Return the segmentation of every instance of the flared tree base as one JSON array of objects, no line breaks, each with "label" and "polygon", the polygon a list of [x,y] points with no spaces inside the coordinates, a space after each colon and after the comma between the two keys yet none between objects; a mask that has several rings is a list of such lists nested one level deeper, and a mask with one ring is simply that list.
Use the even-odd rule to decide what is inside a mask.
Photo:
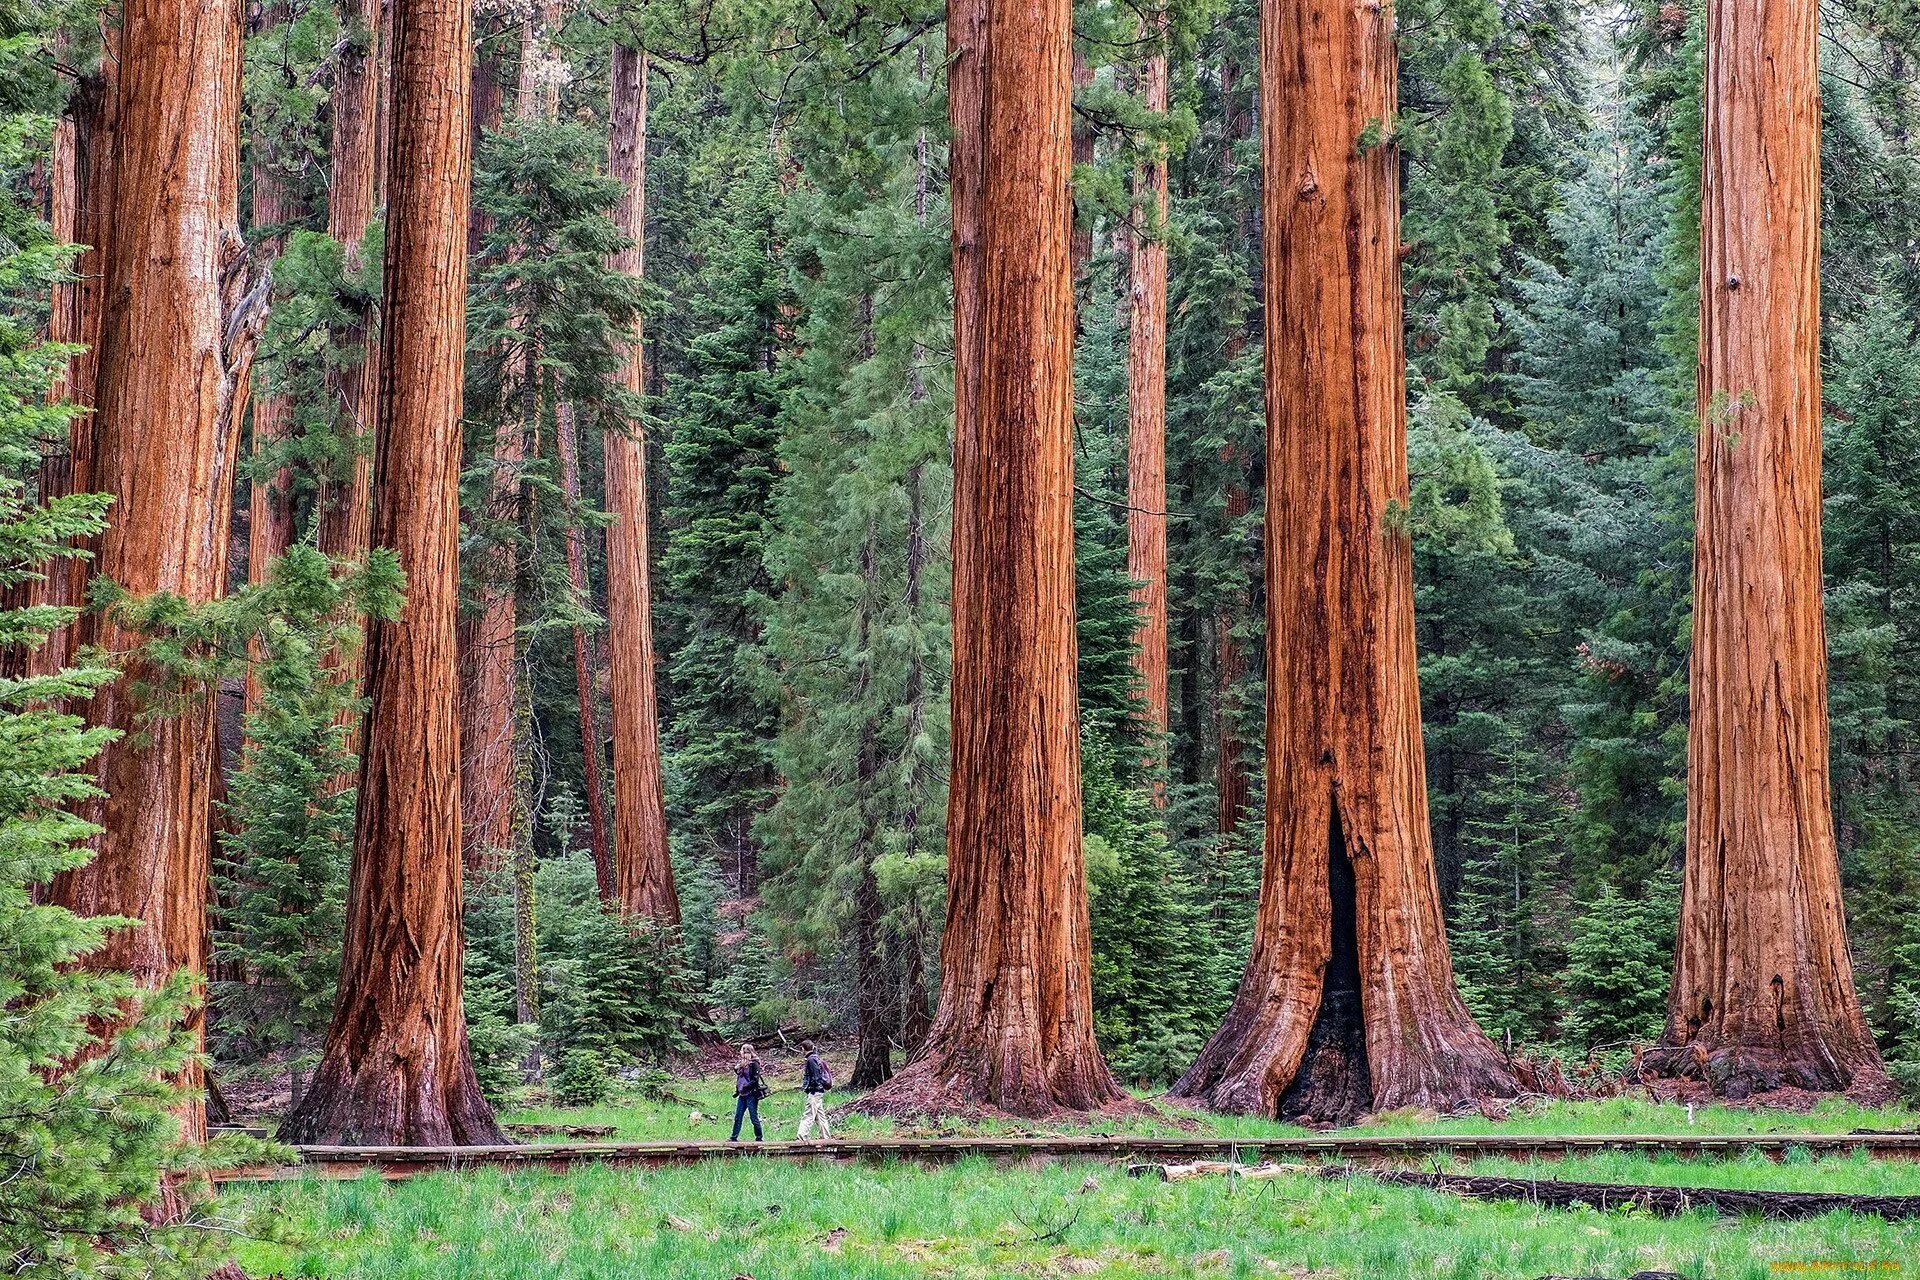
[{"label": "flared tree base", "polygon": [[443,1090],[437,1082],[421,1080],[406,1072],[391,1055],[367,1054],[356,1073],[340,1060],[322,1061],[304,1098],[283,1123],[279,1135],[281,1141],[302,1145],[389,1146],[459,1146],[502,1145],[508,1142],[469,1067],[464,1065],[455,1088]]},{"label": "flared tree base", "polygon": [[982,1052],[953,1049],[942,1052],[931,1049],[849,1108],[859,1114],[897,1118],[957,1116],[976,1117],[1003,1115],[1034,1119],[1089,1113],[1135,1114],[1145,1109],[1121,1088],[1095,1052],[1090,1062],[1056,1066],[1050,1077],[1037,1071],[1012,1071],[993,1079],[973,1065],[984,1058]]}]

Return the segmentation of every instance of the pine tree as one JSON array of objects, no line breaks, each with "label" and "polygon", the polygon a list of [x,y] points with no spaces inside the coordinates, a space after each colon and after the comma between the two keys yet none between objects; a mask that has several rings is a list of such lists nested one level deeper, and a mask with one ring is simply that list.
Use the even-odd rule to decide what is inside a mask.
[{"label": "pine tree", "polygon": [[660,614],[671,696],[665,737],[671,777],[669,817],[675,840],[696,856],[717,861],[737,894],[751,894],[759,882],[754,821],[775,795],[771,758],[778,711],[754,656],[763,633],[766,602],[776,591],[765,568],[767,525],[776,468],[779,414],[787,375],[780,358],[789,301],[782,284],[780,190],[767,150],[727,142],[711,160],[717,169],[708,190],[716,203],[696,225],[694,251],[703,262],[697,292],[684,301],[694,333],[660,409],[671,429],[665,452],[671,479],[663,518],[669,534],[660,565],[665,597]]}]

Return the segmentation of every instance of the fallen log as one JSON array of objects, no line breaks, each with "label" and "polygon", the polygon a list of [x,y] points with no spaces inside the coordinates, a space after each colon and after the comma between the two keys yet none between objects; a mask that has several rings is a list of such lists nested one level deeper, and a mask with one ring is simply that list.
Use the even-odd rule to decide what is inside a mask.
[{"label": "fallen log", "polygon": [[1920,1197],[1578,1182],[1544,1179],[1469,1175],[1358,1168],[1353,1166],[1247,1165],[1224,1161],[1199,1161],[1183,1164],[1130,1163],[1127,1172],[1132,1177],[1152,1176],[1169,1183],[1207,1176],[1227,1176],[1251,1182],[1307,1172],[1328,1180],[1366,1178],[1379,1183],[1440,1191],[1472,1198],[1514,1201],[1556,1208],[1637,1209],[1668,1218],[1695,1211],[1785,1219],[1809,1218],[1832,1212],[1847,1212],[1893,1220],[1920,1219]]},{"label": "fallen log", "polygon": [[511,1135],[530,1137],[562,1137],[591,1140],[613,1137],[617,1126],[607,1125],[519,1122],[501,1125]]},{"label": "fallen log", "polygon": [[1638,1209],[1666,1218],[1702,1210],[1725,1215],[1751,1215],[1776,1219],[1810,1218],[1833,1212],[1847,1212],[1893,1220],[1920,1219],[1920,1196],[1901,1196],[1573,1182],[1555,1180],[1363,1169],[1331,1165],[1316,1171],[1324,1179],[1363,1177],[1381,1183],[1443,1191],[1472,1198],[1516,1201],[1550,1207],[1570,1208],[1582,1205],[1598,1209]]},{"label": "fallen log", "polygon": [[1198,1161],[1184,1164],[1133,1163],[1126,1166],[1129,1177],[1152,1176],[1163,1182],[1182,1181],[1209,1175],[1229,1175],[1245,1181],[1269,1180],[1290,1174],[1316,1172],[1311,1166],[1292,1164],[1271,1164],[1247,1165],[1222,1161]]}]

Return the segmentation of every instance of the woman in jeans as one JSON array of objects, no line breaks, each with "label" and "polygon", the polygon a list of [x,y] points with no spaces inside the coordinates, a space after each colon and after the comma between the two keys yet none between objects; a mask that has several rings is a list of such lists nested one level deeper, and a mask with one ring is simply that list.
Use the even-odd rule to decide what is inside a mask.
[{"label": "woman in jeans", "polygon": [[761,1063],[749,1047],[743,1054],[736,1067],[736,1109],[730,1142],[739,1140],[743,1117],[751,1117],[755,1141],[762,1141],[763,1135],[757,1104],[766,1092],[761,1073]]}]

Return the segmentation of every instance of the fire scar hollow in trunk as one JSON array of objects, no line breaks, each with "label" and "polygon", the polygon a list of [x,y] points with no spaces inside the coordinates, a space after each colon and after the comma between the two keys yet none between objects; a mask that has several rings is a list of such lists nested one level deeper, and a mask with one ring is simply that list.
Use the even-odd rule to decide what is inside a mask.
[{"label": "fire scar hollow in trunk", "polygon": [[1262,893],[1250,961],[1225,1022],[1174,1091],[1222,1110],[1341,1122],[1377,1108],[1440,1107],[1517,1091],[1506,1064],[1474,1022],[1455,991],[1434,873],[1422,749],[1414,628],[1399,267],[1398,158],[1393,139],[1395,76],[1391,11],[1333,0],[1268,0],[1262,15],[1265,272],[1267,428],[1268,811]]}]

